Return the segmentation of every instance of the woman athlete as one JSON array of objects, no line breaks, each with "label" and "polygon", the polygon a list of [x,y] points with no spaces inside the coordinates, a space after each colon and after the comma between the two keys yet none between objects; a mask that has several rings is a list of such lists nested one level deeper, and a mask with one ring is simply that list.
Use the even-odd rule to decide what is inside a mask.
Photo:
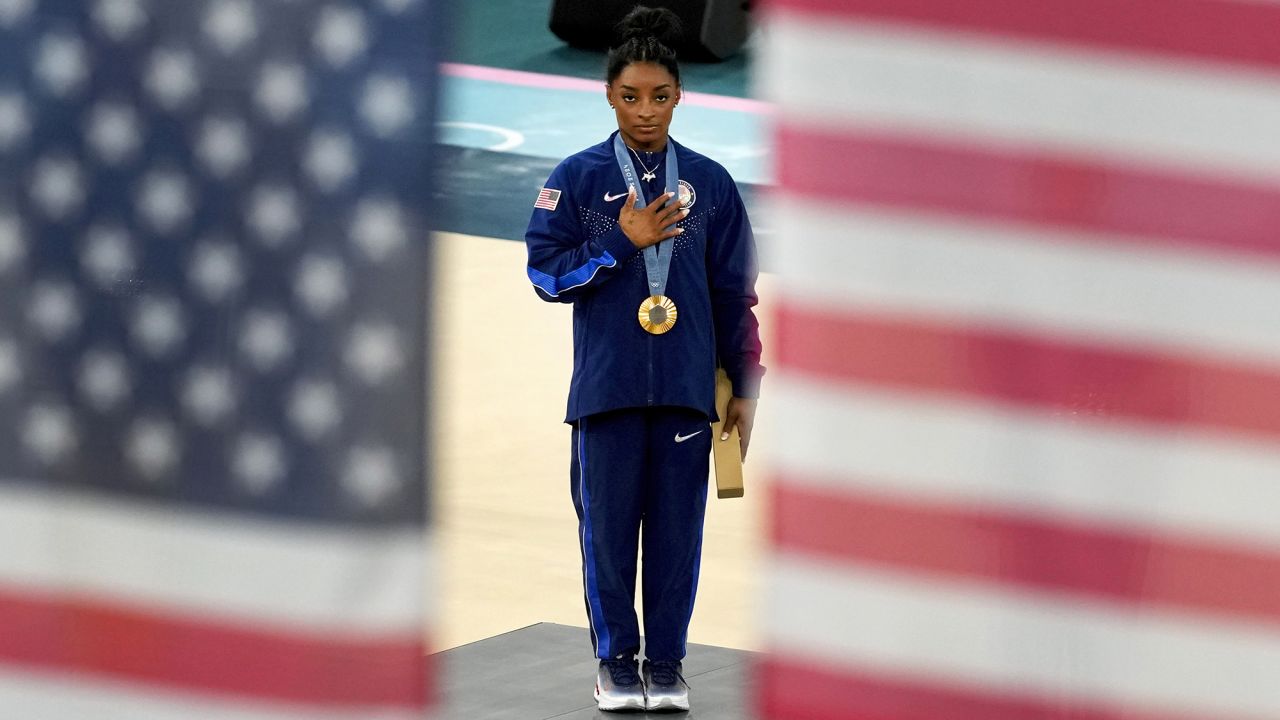
[{"label": "woman athlete", "polygon": [[[688,710],[689,697],[681,666],[697,586],[711,445],[728,437],[712,438],[710,424],[715,420],[714,379],[717,366],[725,368],[735,390],[726,410],[725,430],[738,427],[744,457],[749,443],[763,369],[756,317],[756,255],[749,221],[734,181],[722,166],[672,140],[667,132],[682,91],[672,39],[678,35],[677,20],[668,9],[635,8],[621,24],[621,42],[609,52],[606,75],[607,97],[619,127],[607,140],[561,161],[538,195],[526,235],[529,277],[541,299],[573,304],[574,361],[566,421],[572,426],[571,495],[578,515],[585,601],[598,668],[595,695],[600,710]],[[638,552],[643,552],[644,665],[636,665],[642,642],[634,608]]]}]

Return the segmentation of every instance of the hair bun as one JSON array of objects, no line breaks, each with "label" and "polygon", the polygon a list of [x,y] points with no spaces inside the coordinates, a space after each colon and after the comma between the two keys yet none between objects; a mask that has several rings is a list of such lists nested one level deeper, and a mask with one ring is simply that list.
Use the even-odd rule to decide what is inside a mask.
[{"label": "hair bun", "polygon": [[675,47],[681,38],[681,24],[677,14],[666,8],[660,8],[637,6],[630,11],[618,26],[621,44],[633,39],[644,40],[653,36],[661,43],[669,47]]}]

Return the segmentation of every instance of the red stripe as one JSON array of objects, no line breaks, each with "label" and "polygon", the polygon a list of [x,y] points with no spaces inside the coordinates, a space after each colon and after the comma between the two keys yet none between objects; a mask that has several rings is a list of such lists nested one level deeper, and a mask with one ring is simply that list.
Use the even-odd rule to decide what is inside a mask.
[{"label": "red stripe", "polygon": [[1160,606],[1275,622],[1280,621],[1280,554],[1196,539],[1130,531],[988,509],[908,503],[867,494],[851,487],[838,492],[808,489],[784,476],[773,486],[771,532],[775,547],[844,562],[867,563],[1031,588],[1080,593],[1139,606]]},{"label": "red stripe", "polygon": [[856,129],[834,132],[783,124],[778,130],[778,184],[787,192],[831,201],[930,211],[1129,236],[1141,243],[1196,246],[1280,256],[1276,227],[1280,227],[1280,186],[1267,186],[1222,178],[1193,177],[1034,152],[961,146]]},{"label": "red stripe", "polygon": [[835,19],[889,21],[954,31],[987,33],[1017,39],[1066,43],[1095,48],[1212,60],[1280,69],[1280,6],[1268,2],[1216,0],[1046,0],[806,0],[770,0],[771,7],[782,10],[817,15],[818,23]]},{"label": "red stripe", "polygon": [[1052,697],[1033,697],[997,688],[966,687],[892,677],[849,669],[838,672],[805,660],[774,655],[764,659],[754,668],[757,703],[768,720],[1233,720],[1218,713],[1212,717],[1132,707],[1109,707],[1087,699],[1056,694]]},{"label": "red stripe", "polygon": [[894,386],[1037,407],[1074,420],[1097,422],[1124,419],[1182,426],[1193,425],[1280,439],[1280,369],[1096,345],[1088,345],[976,326],[937,325],[921,320],[814,309],[783,303],[776,316],[778,362],[791,371],[839,381]]},{"label": "red stripe", "polygon": [[427,672],[424,640],[413,636],[351,639],[311,633],[246,627],[87,600],[72,600],[0,588],[0,661],[60,671],[91,673],[172,689],[337,707],[424,708],[427,704]]}]

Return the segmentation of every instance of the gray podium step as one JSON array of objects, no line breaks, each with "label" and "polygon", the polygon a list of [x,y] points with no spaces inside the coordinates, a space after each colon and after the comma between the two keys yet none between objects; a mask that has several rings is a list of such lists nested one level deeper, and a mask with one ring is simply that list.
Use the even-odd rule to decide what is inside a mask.
[{"label": "gray podium step", "polygon": [[647,717],[698,720],[748,720],[755,716],[747,710],[750,693],[748,682],[752,653],[713,646],[690,644],[683,672],[690,685],[691,711],[687,713],[606,713],[596,710],[592,692],[597,662],[591,655],[587,630],[553,623],[541,623],[436,654],[434,658],[442,685],[440,720],[582,720],[593,718],[611,720]]}]

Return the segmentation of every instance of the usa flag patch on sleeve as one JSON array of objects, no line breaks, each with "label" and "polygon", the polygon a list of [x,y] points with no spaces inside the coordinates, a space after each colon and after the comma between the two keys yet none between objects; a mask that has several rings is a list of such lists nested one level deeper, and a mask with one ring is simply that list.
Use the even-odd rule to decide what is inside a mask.
[{"label": "usa flag patch on sleeve", "polygon": [[552,211],[556,210],[562,191],[543,187],[540,191],[534,205],[535,208],[540,208]]}]

